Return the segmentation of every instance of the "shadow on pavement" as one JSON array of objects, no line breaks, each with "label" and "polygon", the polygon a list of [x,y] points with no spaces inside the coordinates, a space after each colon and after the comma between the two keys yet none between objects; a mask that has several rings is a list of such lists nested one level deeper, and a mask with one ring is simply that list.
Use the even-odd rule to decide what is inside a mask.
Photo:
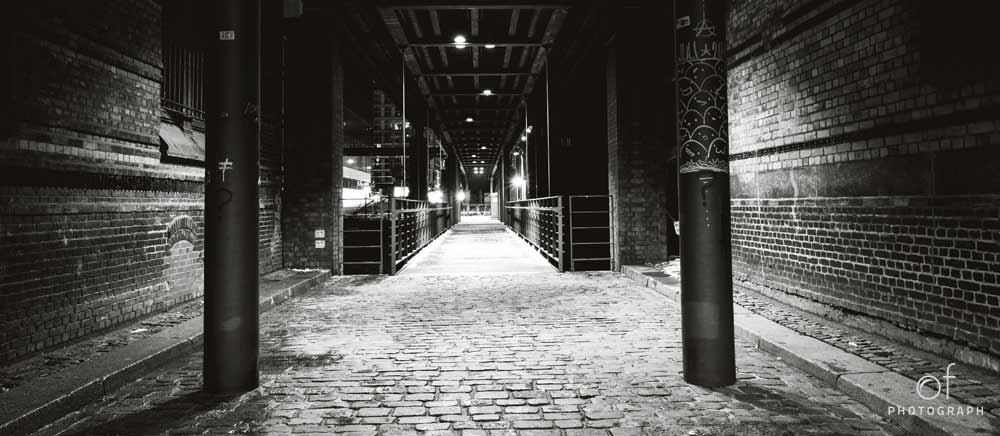
[{"label": "shadow on pavement", "polygon": [[132,413],[101,422],[83,421],[61,433],[60,436],[105,436],[150,435],[161,434],[172,430],[184,433],[196,434],[205,431],[193,431],[203,423],[197,418],[204,415],[204,422],[225,413],[225,425],[231,430],[241,430],[252,435],[255,420],[260,419],[265,406],[263,402],[246,401],[257,395],[256,391],[249,394],[230,396],[211,395],[201,391],[197,391],[157,404],[150,408],[142,409]]}]

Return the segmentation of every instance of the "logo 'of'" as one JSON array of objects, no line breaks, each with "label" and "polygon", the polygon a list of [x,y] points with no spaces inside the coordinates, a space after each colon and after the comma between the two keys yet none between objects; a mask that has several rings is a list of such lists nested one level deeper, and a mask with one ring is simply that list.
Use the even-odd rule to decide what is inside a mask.
[{"label": "logo 'of'", "polygon": [[[942,391],[942,383],[937,377],[930,375],[925,375],[918,380],[916,384],[916,394],[925,400],[932,400],[938,397]],[[950,398],[950,380],[957,377],[950,375],[950,368],[956,364],[951,362],[946,368],[945,375],[941,377],[944,379],[944,390],[945,398]],[[932,395],[927,395],[923,392],[925,388],[934,390]],[[933,382],[934,386],[929,386]]]}]

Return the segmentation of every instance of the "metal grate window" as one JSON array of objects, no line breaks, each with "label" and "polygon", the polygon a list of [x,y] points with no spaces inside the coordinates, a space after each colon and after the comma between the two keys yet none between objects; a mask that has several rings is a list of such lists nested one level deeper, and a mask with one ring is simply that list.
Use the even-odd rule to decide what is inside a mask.
[{"label": "metal grate window", "polygon": [[168,111],[199,120],[204,120],[204,100],[203,96],[204,82],[204,52],[182,47],[165,41],[163,50],[164,62],[164,81],[162,89],[162,105]]},{"label": "metal grate window", "polygon": [[194,120],[197,127],[204,124],[204,99],[203,92],[205,84],[204,72],[205,66],[205,52],[198,36],[198,30],[202,24],[192,2],[188,0],[166,2],[164,5],[162,58],[163,56],[163,83],[161,89],[162,108],[170,113]]}]

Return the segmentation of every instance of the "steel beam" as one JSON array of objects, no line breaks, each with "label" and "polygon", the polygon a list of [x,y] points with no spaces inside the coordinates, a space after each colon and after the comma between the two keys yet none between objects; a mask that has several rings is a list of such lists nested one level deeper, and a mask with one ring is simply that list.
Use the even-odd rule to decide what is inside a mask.
[{"label": "steel beam", "polygon": [[683,361],[684,378],[689,383],[708,387],[727,386],[735,383],[734,334],[728,160],[728,130],[725,57],[725,0],[676,0],[674,4],[676,55],[676,77],[679,160],[679,187]]},{"label": "steel beam", "polygon": [[207,70],[206,103],[207,144],[206,151],[207,181],[205,207],[205,249],[204,272],[205,306],[204,329],[204,384],[207,391],[218,394],[229,394],[250,391],[258,386],[258,230],[259,124],[260,0],[214,0],[211,4],[212,12]]}]

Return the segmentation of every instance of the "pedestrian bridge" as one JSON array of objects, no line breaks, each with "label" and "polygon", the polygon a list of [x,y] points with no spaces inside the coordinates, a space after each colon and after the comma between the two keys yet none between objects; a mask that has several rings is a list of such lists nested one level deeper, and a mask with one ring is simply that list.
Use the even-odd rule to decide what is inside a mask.
[{"label": "pedestrian bridge", "polygon": [[509,202],[495,213],[466,215],[455,205],[395,198],[376,201],[348,211],[344,219],[344,254],[341,267],[345,274],[394,274],[407,268],[408,274],[453,272],[476,273],[507,272],[533,272],[546,264],[556,271],[614,270],[615,258],[612,197],[607,195],[575,195],[537,198]]},{"label": "pedestrian bridge", "polygon": [[489,217],[472,216],[466,217],[419,253],[405,266],[400,270],[399,275],[481,274],[534,273],[549,273],[558,271],[546,258],[502,223]]}]

